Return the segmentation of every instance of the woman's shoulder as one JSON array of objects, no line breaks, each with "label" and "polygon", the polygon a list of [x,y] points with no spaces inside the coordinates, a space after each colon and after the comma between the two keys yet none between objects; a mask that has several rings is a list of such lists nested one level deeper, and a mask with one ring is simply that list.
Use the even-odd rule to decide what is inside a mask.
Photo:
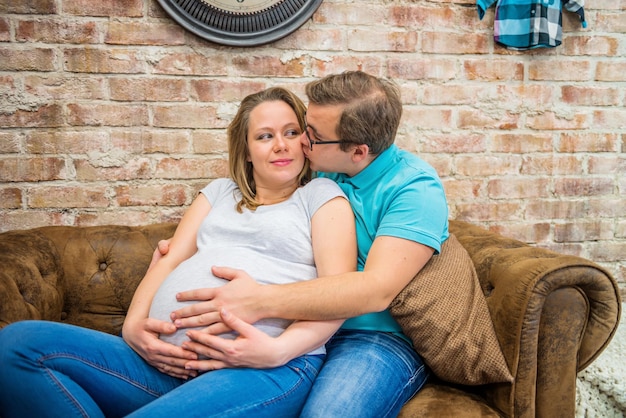
[{"label": "woman's shoulder", "polygon": [[229,193],[233,190],[237,188],[236,184],[232,179],[228,178],[219,178],[212,181],[200,191],[207,196],[217,196],[222,195],[225,193]]},{"label": "woman's shoulder", "polygon": [[336,197],[343,197],[347,199],[347,197],[338,185],[332,180],[324,178],[315,178],[298,190],[302,200],[306,201],[313,212],[319,207],[328,201]]},{"label": "woman's shoulder", "polygon": [[341,189],[335,181],[328,178],[322,177],[315,177],[304,186],[313,189],[318,189],[337,190],[341,192]]}]

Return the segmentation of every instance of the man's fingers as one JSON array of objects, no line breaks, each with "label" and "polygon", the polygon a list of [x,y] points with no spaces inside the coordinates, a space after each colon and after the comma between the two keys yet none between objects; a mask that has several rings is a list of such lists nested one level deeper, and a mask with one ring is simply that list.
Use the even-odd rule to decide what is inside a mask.
[{"label": "man's fingers", "polygon": [[176,328],[184,328],[205,327],[210,326],[222,320],[218,312],[214,312],[206,313],[194,316],[187,316],[187,312],[186,312],[181,309],[172,313],[171,317]]},{"label": "man's fingers", "polygon": [[225,309],[220,310],[220,316],[224,324],[224,325],[237,332],[242,336],[247,336],[252,333],[258,331],[255,327],[242,320],[231,313]]},{"label": "man's fingers", "polygon": [[[181,292],[176,294],[176,298],[178,302],[191,301],[202,301],[200,302],[210,301],[215,298],[216,294],[217,288],[200,288]],[[191,305],[189,306],[193,307],[196,305]]]},{"label": "man's fingers", "polygon": [[240,270],[228,267],[218,266],[212,266],[212,273],[217,277],[222,278],[226,280],[231,280],[235,279],[237,275]]}]

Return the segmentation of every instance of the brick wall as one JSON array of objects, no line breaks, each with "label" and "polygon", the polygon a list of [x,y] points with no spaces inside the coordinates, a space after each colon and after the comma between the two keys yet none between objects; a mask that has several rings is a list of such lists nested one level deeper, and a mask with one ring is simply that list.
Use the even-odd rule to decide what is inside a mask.
[{"label": "brick wall", "polygon": [[585,10],[590,27],[582,29],[574,14],[564,13],[562,46],[519,53],[493,44],[493,8],[479,21],[473,0],[384,1],[325,0],[312,19],[292,35],[269,45],[247,49],[214,45],[181,29],[153,0],[0,0],[0,231],[49,225],[141,224],[177,220],[194,195],[208,180],[226,175],[225,129],[243,95],[274,84],[289,87],[302,95],[306,82],[329,73],[355,68],[395,79],[402,87],[405,111],[397,143],[435,165],[445,183],[452,218],[467,220],[529,243],[589,258],[612,271],[626,291],[626,0],[589,0]]}]

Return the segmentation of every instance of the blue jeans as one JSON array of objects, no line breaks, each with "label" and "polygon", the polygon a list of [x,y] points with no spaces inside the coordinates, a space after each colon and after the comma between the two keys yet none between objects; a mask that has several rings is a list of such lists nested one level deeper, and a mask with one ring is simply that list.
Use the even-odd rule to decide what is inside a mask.
[{"label": "blue jeans", "polygon": [[421,358],[407,341],[393,334],[371,331],[344,330],[340,329],[327,344],[327,357],[311,391],[301,416],[305,418],[317,417],[322,418],[375,418],[396,417],[403,405],[419,391],[427,380],[429,373]]},{"label": "blue jeans", "polygon": [[121,417],[132,413],[133,417],[260,417],[297,417],[323,361],[323,356],[302,356],[281,367],[270,369],[226,369],[205,373],[188,381],[171,377],[160,372],[148,364],[119,337],[87,329],[59,323],[39,321],[24,321],[9,325],[0,331],[0,414],[3,418],[24,417]]}]

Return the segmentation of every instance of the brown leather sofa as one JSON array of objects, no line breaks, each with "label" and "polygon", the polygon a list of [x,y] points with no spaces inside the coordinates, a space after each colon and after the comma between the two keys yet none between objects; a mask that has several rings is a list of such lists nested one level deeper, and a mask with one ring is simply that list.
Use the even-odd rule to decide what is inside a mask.
[{"label": "brown leather sofa", "polygon": [[[587,366],[600,354],[615,332],[621,313],[618,287],[611,275],[599,266],[582,258],[562,255],[527,245],[460,221],[451,221],[450,229],[468,252],[475,265],[501,347],[514,378],[514,382],[475,386],[461,386],[434,379],[403,408],[400,417],[488,417],[505,416],[528,417],[574,417],[576,374]],[[56,226],[20,231],[10,231],[0,234],[0,327],[23,319],[42,319],[71,323],[115,334],[119,333],[133,293],[146,270],[158,240],[173,235],[174,223],[138,227],[116,226],[86,227]]]}]

